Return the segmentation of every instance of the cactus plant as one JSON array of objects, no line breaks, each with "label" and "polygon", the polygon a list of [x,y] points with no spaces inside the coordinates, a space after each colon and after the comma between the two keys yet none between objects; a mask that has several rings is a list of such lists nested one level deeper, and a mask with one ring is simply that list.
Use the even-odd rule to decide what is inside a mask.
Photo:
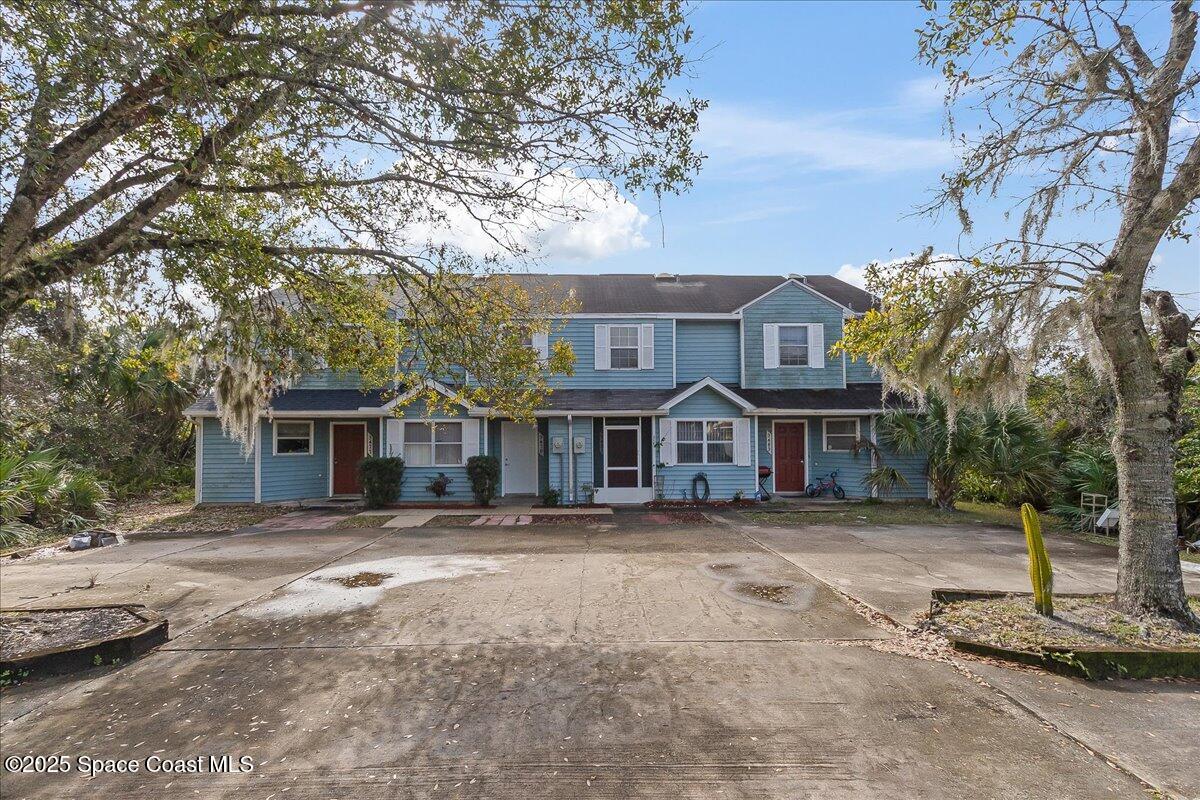
[{"label": "cactus plant", "polygon": [[1045,547],[1041,532],[1039,516],[1033,506],[1027,503],[1022,505],[1021,512],[1029,557],[1029,571],[1033,589],[1035,609],[1040,614],[1053,617],[1053,575],[1049,557]]}]

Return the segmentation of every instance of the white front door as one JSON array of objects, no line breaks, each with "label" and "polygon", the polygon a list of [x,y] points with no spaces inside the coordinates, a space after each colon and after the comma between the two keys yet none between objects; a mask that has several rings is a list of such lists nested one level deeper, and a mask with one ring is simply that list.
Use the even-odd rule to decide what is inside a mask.
[{"label": "white front door", "polygon": [[501,422],[502,475],[502,494],[536,494],[538,486],[537,467],[537,434],[536,425]]}]

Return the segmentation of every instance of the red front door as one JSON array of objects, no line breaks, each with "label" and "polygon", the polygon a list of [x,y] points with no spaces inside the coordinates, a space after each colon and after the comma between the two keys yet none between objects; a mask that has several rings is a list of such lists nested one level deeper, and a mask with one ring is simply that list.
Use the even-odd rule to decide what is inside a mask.
[{"label": "red front door", "polygon": [[362,492],[358,477],[358,465],[365,453],[365,427],[360,424],[333,424],[332,429],[332,471],[333,475],[332,486],[332,493],[336,495],[343,494],[358,494]]},{"label": "red front door", "polygon": [[776,492],[803,492],[806,484],[805,454],[806,450],[805,443],[806,425],[802,422],[796,423],[776,423],[774,427],[774,454],[775,488]]}]

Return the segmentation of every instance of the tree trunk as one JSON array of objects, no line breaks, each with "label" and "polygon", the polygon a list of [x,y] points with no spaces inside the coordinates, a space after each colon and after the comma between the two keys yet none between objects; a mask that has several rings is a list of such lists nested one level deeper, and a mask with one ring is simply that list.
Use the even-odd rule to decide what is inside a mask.
[{"label": "tree trunk", "polygon": [[1177,513],[1174,488],[1175,440],[1170,412],[1173,405],[1163,391],[1153,391],[1136,398],[1124,398],[1118,393],[1117,429],[1114,435],[1113,448],[1117,466],[1120,507],[1120,526],[1117,597],[1122,610],[1130,614],[1163,614],[1193,625],[1198,623],[1187,605],[1177,544]]},{"label": "tree trunk", "polygon": [[1184,376],[1174,364],[1162,365],[1143,322],[1138,301],[1129,302],[1127,294],[1116,290],[1092,305],[1092,322],[1103,349],[1109,359],[1117,403],[1116,428],[1112,444],[1117,467],[1120,513],[1117,604],[1128,615],[1165,615],[1191,626],[1200,626],[1200,622],[1188,607],[1176,542],[1177,532],[1174,480],[1175,442],[1179,433],[1179,410]]}]

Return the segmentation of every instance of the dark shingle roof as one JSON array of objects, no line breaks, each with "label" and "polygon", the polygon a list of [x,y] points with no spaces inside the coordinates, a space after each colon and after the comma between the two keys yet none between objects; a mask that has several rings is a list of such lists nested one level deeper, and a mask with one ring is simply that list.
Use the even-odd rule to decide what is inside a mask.
[{"label": "dark shingle roof", "polygon": [[891,394],[884,400],[880,383],[849,383],[846,388],[810,389],[744,389],[734,386],[729,388],[759,408],[773,409],[838,410],[893,408],[909,407],[901,398]]},{"label": "dark shingle roof", "polygon": [[[524,287],[550,289],[562,294],[573,291],[578,305],[577,313],[730,313],[781,285],[787,278],[777,275],[677,275],[661,280],[650,274],[610,274],[588,275],[525,274],[516,273],[506,276]],[[832,276],[814,275],[804,277],[804,282],[817,292],[855,311],[867,311],[875,301],[872,295]]]},{"label": "dark shingle roof", "polygon": [[[271,399],[270,407],[273,412],[321,411],[357,411],[360,407],[377,408],[387,402],[385,395],[391,390],[379,389],[364,392],[356,389],[293,389],[280,392]],[[216,410],[215,398],[211,394],[200,398],[185,410],[188,415],[214,414]]]},{"label": "dark shingle roof", "polygon": [[686,384],[674,389],[619,389],[615,390],[597,389],[559,389],[554,391],[540,407],[545,410],[554,411],[643,410],[647,411],[656,409],[684,389]]},{"label": "dark shingle roof", "polygon": [[[726,387],[759,408],[829,411],[911,407],[899,397],[890,394],[885,403],[879,383],[851,383],[844,389],[743,389],[734,384]],[[674,388],[652,389],[556,389],[541,406],[541,410],[567,412],[598,411],[653,411],[692,385],[688,383]],[[381,389],[365,392],[354,389],[293,389],[279,393],[272,399],[271,410],[276,413],[357,411],[361,408],[378,408],[387,402],[391,390]],[[216,410],[214,399],[210,394],[193,403],[185,412],[190,415],[212,415]]]}]

